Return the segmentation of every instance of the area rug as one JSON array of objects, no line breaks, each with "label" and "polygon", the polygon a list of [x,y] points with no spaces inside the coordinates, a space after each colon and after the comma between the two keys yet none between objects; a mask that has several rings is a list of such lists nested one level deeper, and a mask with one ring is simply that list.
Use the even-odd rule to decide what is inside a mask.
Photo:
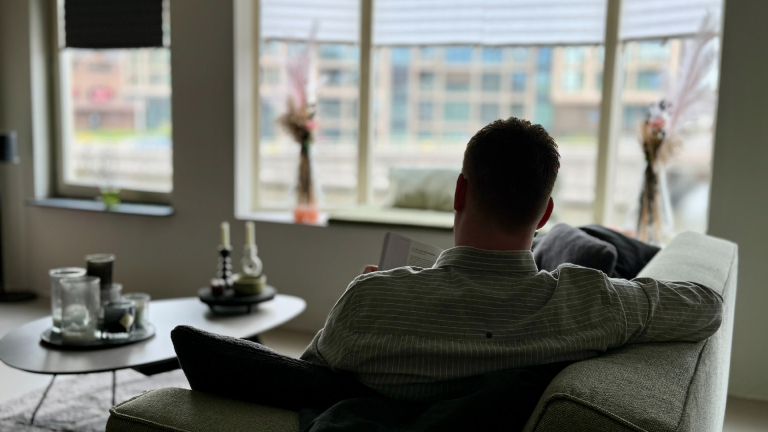
[{"label": "area rug", "polygon": [[[32,432],[63,431],[92,432],[105,430],[112,398],[112,373],[91,374],[57,377],[37,415],[33,425],[29,424],[30,418],[45,389],[41,389],[27,393],[15,399],[0,404],[0,432]],[[152,389],[171,387],[190,388],[181,369],[147,377],[130,369],[117,372],[117,382],[116,401],[119,403]]]}]

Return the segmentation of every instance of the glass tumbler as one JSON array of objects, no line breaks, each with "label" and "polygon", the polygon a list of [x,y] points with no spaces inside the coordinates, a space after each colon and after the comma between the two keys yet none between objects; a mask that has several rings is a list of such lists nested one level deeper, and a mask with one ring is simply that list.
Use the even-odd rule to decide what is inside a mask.
[{"label": "glass tumbler", "polygon": [[85,269],[76,267],[66,267],[64,268],[51,269],[49,272],[50,280],[51,311],[53,324],[52,327],[52,332],[56,333],[60,333],[62,316],[62,301],[61,286],[60,282],[62,278],[83,276],[87,273]]},{"label": "glass tumbler", "polygon": [[135,314],[136,324],[138,328],[145,328],[149,322],[149,311],[150,295],[145,293],[128,293],[122,296],[123,299],[133,301],[135,305]]},{"label": "glass tumbler", "polygon": [[87,274],[90,276],[94,276],[100,278],[100,282],[102,289],[107,289],[112,284],[113,268],[113,264],[115,260],[115,255],[111,254],[102,253],[100,254],[93,254],[85,256],[87,267]]},{"label": "glass tumbler", "polygon": [[100,308],[100,281],[98,277],[90,276],[81,276],[61,279],[62,293],[62,324],[61,329],[62,341],[66,344],[74,344],[96,340]]}]

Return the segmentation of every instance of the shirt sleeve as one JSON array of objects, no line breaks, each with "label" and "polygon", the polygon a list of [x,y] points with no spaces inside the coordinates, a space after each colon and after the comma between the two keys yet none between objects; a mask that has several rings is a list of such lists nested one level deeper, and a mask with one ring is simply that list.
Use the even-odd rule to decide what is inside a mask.
[{"label": "shirt sleeve", "polygon": [[676,282],[655,280],[650,278],[638,278],[630,281],[619,279],[606,278],[612,291],[612,309],[617,314],[622,331],[615,346],[631,343],[637,343],[671,341],[686,341],[695,342],[708,338],[718,330],[721,324],[723,299],[718,293],[703,285],[691,282]]},{"label": "shirt sleeve", "polygon": [[323,329],[318,332],[301,357],[301,359],[320,365],[329,367],[335,370],[346,370],[345,366],[348,362],[350,353],[354,348],[355,335],[353,325],[353,306],[354,288],[358,279],[351,284],[330,312]]}]

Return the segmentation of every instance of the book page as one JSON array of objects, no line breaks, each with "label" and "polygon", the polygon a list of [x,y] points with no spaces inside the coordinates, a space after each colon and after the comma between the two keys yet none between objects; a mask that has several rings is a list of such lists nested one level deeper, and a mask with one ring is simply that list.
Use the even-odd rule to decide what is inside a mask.
[{"label": "book page", "polygon": [[432,267],[435,262],[442,251],[442,249],[435,246],[413,240],[400,234],[392,232],[388,232],[385,236],[384,244],[378,270],[383,271],[405,266],[410,266],[427,268]]}]

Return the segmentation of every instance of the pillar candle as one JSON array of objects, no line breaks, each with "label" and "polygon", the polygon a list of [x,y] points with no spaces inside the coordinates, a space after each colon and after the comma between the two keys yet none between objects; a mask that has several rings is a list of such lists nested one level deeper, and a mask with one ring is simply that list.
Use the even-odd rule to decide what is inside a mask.
[{"label": "pillar candle", "polygon": [[250,221],[249,221],[247,222],[246,223],[246,244],[249,246],[254,246],[255,244],[255,226],[254,222]]},{"label": "pillar candle", "polygon": [[230,247],[230,243],[229,224],[228,222],[222,222],[221,227],[221,244],[224,248],[228,248]]}]

